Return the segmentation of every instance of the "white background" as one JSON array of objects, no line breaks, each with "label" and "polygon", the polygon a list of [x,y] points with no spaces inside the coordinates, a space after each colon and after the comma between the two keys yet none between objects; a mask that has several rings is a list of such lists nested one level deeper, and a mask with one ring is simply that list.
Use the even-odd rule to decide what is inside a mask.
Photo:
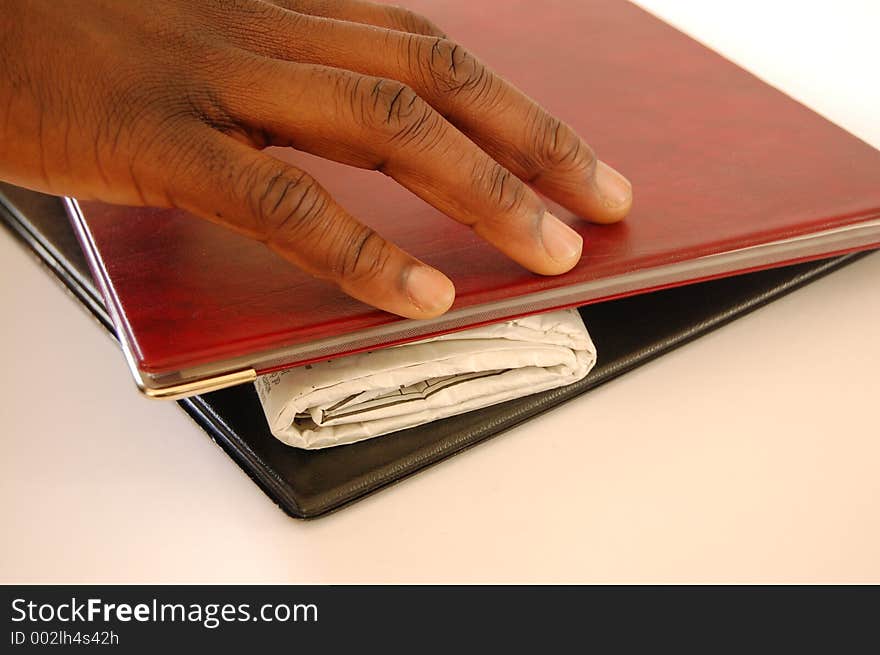
[{"label": "white background", "polygon": [[[435,582],[880,581],[880,433],[878,407],[880,384],[880,255],[874,255],[539,418],[328,517],[306,523],[288,518],[172,403],[150,402],[137,395],[116,346],[7,233],[0,232],[0,304],[3,308],[0,393],[0,582]],[[874,0],[823,2],[744,0],[729,2],[644,0],[645,6],[880,148],[879,3]],[[40,401],[39,388],[51,388],[52,406]]]}]

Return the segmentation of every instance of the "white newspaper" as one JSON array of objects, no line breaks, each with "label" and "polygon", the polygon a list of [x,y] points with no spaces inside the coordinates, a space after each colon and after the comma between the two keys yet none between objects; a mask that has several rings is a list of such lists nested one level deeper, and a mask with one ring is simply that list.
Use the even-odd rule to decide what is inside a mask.
[{"label": "white newspaper", "polygon": [[445,335],[422,341],[322,362],[261,376],[254,382],[273,436],[290,445],[307,450],[352,443],[568,384],[584,378],[596,362],[596,350],[577,310],[563,310]]}]

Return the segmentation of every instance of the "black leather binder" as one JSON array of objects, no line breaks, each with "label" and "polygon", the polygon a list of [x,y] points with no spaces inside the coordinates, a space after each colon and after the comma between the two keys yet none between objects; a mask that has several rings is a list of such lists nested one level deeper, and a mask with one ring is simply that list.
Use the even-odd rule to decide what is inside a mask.
[{"label": "black leather binder", "polygon": [[[213,438],[286,513],[299,518],[315,517],[338,508],[476,444],[557,405],[583,393],[865,255],[855,254],[683,287],[589,306],[579,309],[598,349],[599,362],[586,379],[570,386],[538,394],[356,444],[317,451],[305,451],[286,446],[270,434],[252,384],[178,401],[180,406]],[[0,213],[4,222],[39,258],[106,329],[112,328],[59,199],[0,184]]]}]

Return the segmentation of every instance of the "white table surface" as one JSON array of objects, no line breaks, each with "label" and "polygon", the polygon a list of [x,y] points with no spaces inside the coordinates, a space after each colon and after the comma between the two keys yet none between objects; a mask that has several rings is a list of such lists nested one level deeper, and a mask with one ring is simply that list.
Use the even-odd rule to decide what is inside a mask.
[{"label": "white table surface", "polygon": [[[116,346],[10,235],[0,232],[0,304],[3,308],[0,393],[0,582],[643,582],[880,581],[880,343],[880,254],[871,256],[543,416],[328,517],[306,523],[286,517],[174,403],[150,402],[137,395]],[[879,3],[874,0],[811,3],[773,0],[725,2],[642,0],[646,6],[880,148]]]}]

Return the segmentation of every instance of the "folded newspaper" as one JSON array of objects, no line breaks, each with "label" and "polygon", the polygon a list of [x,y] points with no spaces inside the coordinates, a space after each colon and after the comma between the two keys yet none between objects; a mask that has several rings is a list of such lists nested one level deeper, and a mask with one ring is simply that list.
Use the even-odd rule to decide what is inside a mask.
[{"label": "folded newspaper", "polygon": [[586,376],[597,360],[595,348],[577,310],[572,309],[526,317],[505,323],[480,327],[412,343],[321,362],[258,377],[255,385],[273,436],[290,445],[306,449],[316,449],[356,442],[576,382]]}]

